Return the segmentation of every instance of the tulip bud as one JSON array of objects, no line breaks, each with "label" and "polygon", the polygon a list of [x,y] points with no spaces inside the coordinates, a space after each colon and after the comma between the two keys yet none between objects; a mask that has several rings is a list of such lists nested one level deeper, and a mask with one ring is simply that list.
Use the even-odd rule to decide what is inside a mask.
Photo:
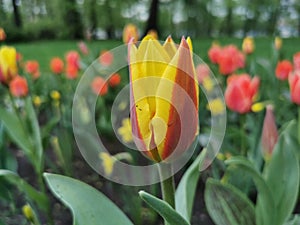
[{"label": "tulip bud", "polygon": [[63,60],[58,57],[54,57],[50,62],[50,67],[51,71],[55,74],[61,74],[63,72],[64,68],[64,64]]},{"label": "tulip bud", "polygon": [[270,159],[272,155],[273,150],[277,142],[278,138],[278,134],[277,127],[275,121],[275,117],[273,113],[273,107],[270,105],[269,104],[266,108],[266,112],[263,125],[262,136],[262,142],[261,140],[262,146],[262,153],[266,161]]},{"label": "tulip bud", "polygon": [[168,38],[163,46],[156,40],[150,36],[146,36],[142,41],[138,48],[131,42],[129,43],[130,93],[130,116],[134,141],[139,150],[143,151],[147,156],[153,160],[158,161],[166,160],[170,156],[176,156],[184,151],[190,146],[198,131],[198,84],[192,57],[192,48],[190,39],[182,39],[180,46],[177,48],[171,38]]},{"label": "tulip bud", "polygon": [[274,46],[276,50],[280,50],[282,46],[282,39],[279,37],[275,37],[274,44]]},{"label": "tulip bud", "polygon": [[4,29],[0,27],[0,42],[3,41],[5,41],[6,37],[6,35]]},{"label": "tulip bud", "polygon": [[138,41],[139,37],[139,35],[138,30],[136,26],[132,24],[129,24],[125,26],[123,32],[123,41],[125,44],[129,43],[129,42],[133,37],[133,41],[136,42]]},{"label": "tulip bud", "polygon": [[249,54],[253,53],[253,52],[255,48],[255,46],[254,41],[252,37],[248,37],[244,38],[242,45],[242,49],[245,54]]},{"label": "tulip bud", "polygon": [[28,93],[28,87],[27,80],[24,78],[20,76],[16,76],[9,84],[9,88],[12,95],[16,97],[25,97]]},{"label": "tulip bud", "polygon": [[300,75],[300,71],[295,71],[294,73],[290,74],[289,78],[289,82],[290,90],[291,101],[297,104],[298,105],[300,105]]},{"label": "tulip bud", "polygon": [[6,83],[7,84],[16,76],[17,76],[18,71],[17,64],[16,59],[17,61],[17,53],[15,48],[6,46],[4,46],[0,48],[0,82]]},{"label": "tulip bud", "polygon": [[280,80],[284,80],[288,79],[290,72],[292,72],[293,68],[293,66],[291,62],[287,60],[285,60],[278,62],[278,63],[276,67],[275,73],[276,77]]}]

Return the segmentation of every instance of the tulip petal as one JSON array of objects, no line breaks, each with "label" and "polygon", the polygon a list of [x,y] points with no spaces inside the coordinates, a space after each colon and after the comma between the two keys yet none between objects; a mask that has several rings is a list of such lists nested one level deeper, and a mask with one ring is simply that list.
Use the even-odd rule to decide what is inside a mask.
[{"label": "tulip petal", "polygon": [[170,35],[166,40],[163,46],[163,47],[169,56],[171,60],[172,59],[176,53],[177,49],[177,48]]},{"label": "tulip petal", "polygon": [[[183,151],[190,145],[194,138],[198,127],[198,115],[197,111],[198,105],[198,86],[196,83],[196,77],[193,65],[191,52],[188,44],[184,38],[183,39],[176,54],[164,72],[156,94],[156,113],[153,119],[158,119],[162,120],[164,125],[161,123],[153,124],[154,139],[158,147],[158,152],[162,159],[166,159],[174,150],[179,142],[183,143],[178,147]],[[167,128],[166,133],[161,132],[164,128],[165,125]],[[184,129],[188,127],[190,129]]]}]

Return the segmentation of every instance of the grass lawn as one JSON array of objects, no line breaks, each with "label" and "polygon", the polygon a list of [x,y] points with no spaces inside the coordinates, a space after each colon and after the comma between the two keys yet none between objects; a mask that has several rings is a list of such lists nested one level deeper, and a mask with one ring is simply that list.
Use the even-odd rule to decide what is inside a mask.
[{"label": "grass lawn", "polygon": [[[51,58],[55,56],[64,57],[65,53],[70,50],[78,50],[77,41],[37,41],[39,42],[20,43],[14,44],[18,51],[23,55],[23,59],[26,60],[35,59],[39,61],[41,70],[43,72],[49,72],[49,62]],[[215,41],[219,42],[221,45],[230,44],[234,44],[241,48],[242,40],[243,39],[229,38],[212,39],[206,38],[199,39],[193,40],[194,52],[202,58],[206,62],[208,62],[207,52],[210,47],[212,42]],[[272,38],[255,38],[256,49],[254,55],[254,56],[263,57],[269,59],[272,53],[271,49],[274,39]],[[101,50],[108,50],[123,44],[121,41],[114,40],[112,41],[97,41],[87,42],[88,47],[93,53],[93,55],[97,56]],[[283,39],[282,56],[283,57],[291,60],[294,53],[300,50],[300,39],[295,38],[291,39]],[[178,40],[175,41],[178,43]]]}]

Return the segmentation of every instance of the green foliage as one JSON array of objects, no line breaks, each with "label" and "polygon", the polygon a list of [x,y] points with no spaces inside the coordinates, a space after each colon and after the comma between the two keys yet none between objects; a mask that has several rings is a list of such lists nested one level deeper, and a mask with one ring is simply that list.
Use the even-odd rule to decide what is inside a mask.
[{"label": "green foliage", "polygon": [[139,194],[142,199],[158,213],[163,217],[168,224],[169,225],[179,225],[177,224],[185,225],[189,225],[189,223],[177,212],[167,203],[164,201],[160,199],[159,199],[152,195],[143,191],[140,191]]},{"label": "green foliage", "polygon": [[47,183],[53,194],[60,200],[72,211],[73,215],[73,225],[114,225],[118,224],[127,225],[134,225],[130,221],[115,204],[111,201],[104,195],[100,192],[84,183],[74,179],[60,175],[45,173],[44,176]]},{"label": "green foliage", "polygon": [[175,197],[175,203],[176,211],[182,215],[187,221],[190,221],[191,219],[194,202],[194,199],[197,188],[198,180],[200,176],[200,172],[199,169],[204,161],[204,159],[206,155],[206,149],[203,149],[201,153],[199,155],[194,161],[184,174],[180,181],[176,190]]},{"label": "green foliage", "polygon": [[248,199],[246,195],[238,189],[231,185],[223,183],[217,180],[212,179],[208,179],[206,184],[205,195],[205,200],[207,209],[211,217],[214,221],[216,225],[255,225],[255,209],[252,202]]}]

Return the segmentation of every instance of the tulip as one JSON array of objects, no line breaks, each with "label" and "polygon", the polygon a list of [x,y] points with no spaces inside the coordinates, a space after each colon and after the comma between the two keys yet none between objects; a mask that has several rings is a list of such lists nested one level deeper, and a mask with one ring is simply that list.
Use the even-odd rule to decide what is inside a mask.
[{"label": "tulip", "polygon": [[78,71],[80,68],[79,64],[80,58],[80,57],[77,51],[70,51],[66,54],[66,58],[67,66],[70,66],[77,69]]},{"label": "tulip", "polygon": [[293,58],[294,68],[296,70],[300,70],[300,52],[296,52],[298,53],[294,54]]},{"label": "tulip", "polygon": [[0,82],[5,83],[9,83],[9,81],[17,75],[18,71],[16,59],[16,55],[17,55],[15,48],[6,46],[4,46],[0,48]]},{"label": "tulip", "polygon": [[34,79],[37,79],[40,75],[39,67],[39,63],[35,60],[30,60],[26,62],[25,65],[25,71],[30,74],[31,74]]},{"label": "tulip", "polygon": [[273,107],[270,105],[268,105],[266,109],[266,112],[263,125],[262,136],[262,152],[265,159],[265,160],[269,160],[272,154],[274,148],[277,142],[278,138],[278,134],[277,127],[275,121],[275,117],[273,113]]},{"label": "tulip", "polygon": [[255,46],[254,41],[252,37],[248,37],[244,38],[242,45],[242,49],[245,54],[252,54],[255,48]]},{"label": "tulip", "polygon": [[28,87],[27,80],[24,78],[20,76],[16,76],[9,84],[9,88],[12,95],[16,97],[25,97],[28,93]]},{"label": "tulip", "polygon": [[276,67],[275,73],[276,77],[280,80],[284,80],[288,79],[290,73],[293,69],[293,66],[291,62],[287,60],[285,60],[278,62],[278,63]]},{"label": "tulip", "polygon": [[6,37],[6,34],[3,28],[0,27],[0,42],[3,41],[5,41]]},{"label": "tulip", "polygon": [[275,37],[274,44],[274,46],[276,50],[280,50],[282,46],[282,39],[279,37]]},{"label": "tulip", "polygon": [[97,95],[104,96],[108,91],[108,86],[105,80],[101,77],[95,77],[92,82],[91,85],[92,91]]},{"label": "tulip", "polygon": [[129,42],[130,94],[130,116],[134,141],[137,147],[151,159],[158,162],[163,160],[170,159],[186,150],[190,146],[198,131],[198,85],[192,57],[192,47],[191,40],[183,37],[178,50],[170,36],[163,45],[150,36],[146,36],[137,48],[133,42]]},{"label": "tulip", "polygon": [[89,50],[86,44],[84,43],[86,42],[81,41],[78,43],[78,47],[82,54],[84,55],[88,55],[89,54]]},{"label": "tulip", "polygon": [[237,69],[242,68],[245,66],[245,58],[244,54],[239,51],[236,46],[232,45],[228,45],[223,48],[221,53],[218,59],[219,69],[220,74],[224,75],[228,75],[236,71]]},{"label": "tulip", "polygon": [[138,41],[139,37],[139,35],[138,30],[136,26],[132,24],[129,24],[125,26],[123,32],[123,41],[126,45],[133,37],[133,41],[135,42]]},{"label": "tulip", "polygon": [[230,109],[241,114],[248,113],[251,109],[252,104],[254,100],[254,98],[257,94],[260,81],[258,77],[254,77],[251,81],[251,77],[247,74],[242,74],[240,75],[233,75],[228,78],[227,83],[227,87],[225,93],[225,100],[228,107]]},{"label": "tulip", "polygon": [[213,44],[209,50],[208,53],[209,58],[211,62],[215,64],[218,63],[219,59],[220,56],[222,52],[222,48],[217,44]]},{"label": "tulip", "polygon": [[101,65],[105,66],[109,66],[113,63],[114,57],[114,56],[110,51],[104,50],[102,51],[101,52],[99,57],[99,61]]},{"label": "tulip", "polygon": [[300,71],[295,71],[294,73],[289,76],[289,83],[290,89],[291,101],[297,104],[298,105],[300,105]]},{"label": "tulip", "polygon": [[113,74],[109,79],[108,82],[111,87],[115,87],[119,85],[121,81],[121,76],[117,73]]},{"label": "tulip", "polygon": [[66,71],[66,77],[69,79],[76,79],[78,75],[78,68],[75,66],[67,64]]},{"label": "tulip", "polygon": [[59,57],[55,57],[51,59],[50,63],[50,67],[51,71],[55,74],[61,74],[63,72],[64,68],[64,62]]}]

